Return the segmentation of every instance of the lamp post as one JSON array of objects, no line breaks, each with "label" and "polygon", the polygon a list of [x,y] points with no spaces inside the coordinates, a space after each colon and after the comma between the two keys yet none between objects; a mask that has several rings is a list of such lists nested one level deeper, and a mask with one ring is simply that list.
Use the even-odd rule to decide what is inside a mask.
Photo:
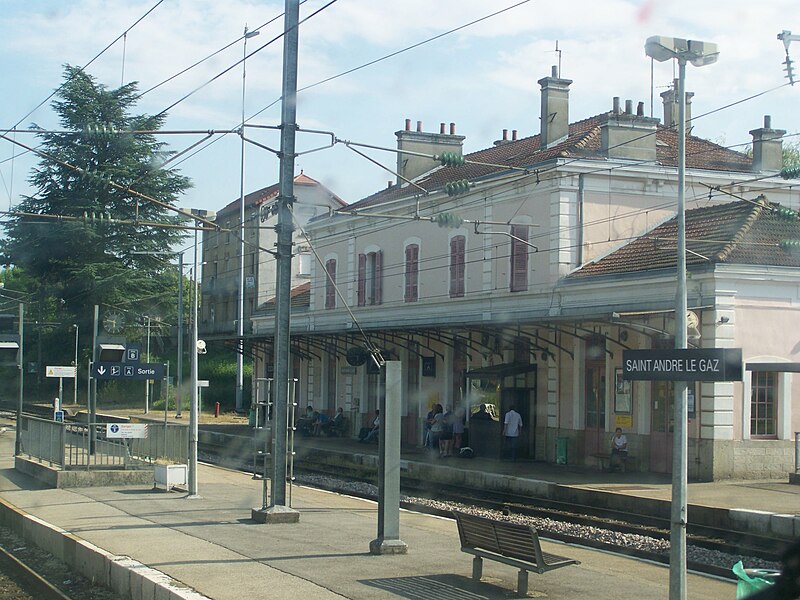
[{"label": "lamp post", "polygon": [[244,127],[246,118],[245,109],[246,87],[246,54],[247,40],[260,34],[259,30],[249,31],[245,24],[243,37],[242,86],[242,116],[240,134],[241,143],[240,178],[240,222],[239,233],[240,239],[239,282],[237,320],[237,337],[235,407],[235,411],[240,412],[243,408],[243,352],[245,283],[245,241],[244,237],[245,209],[244,174],[245,170],[245,148]]},{"label": "lamp post", "polygon": [[24,377],[23,345],[24,323],[24,304],[19,301],[19,323],[18,327],[19,341],[18,359],[19,379],[19,390],[18,403],[16,415],[15,450],[15,456],[19,455],[22,449],[21,434],[21,419],[23,408],[23,401],[24,395],[23,391]]},{"label": "lamp post", "polygon": [[[653,36],[647,39],[645,46],[646,55],[659,62],[677,58],[679,69],[677,96],[679,104],[678,127],[678,146],[677,277],[675,318],[676,322],[675,343],[676,349],[687,349],[687,318],[688,306],[686,280],[685,182],[685,158],[686,116],[685,83],[686,63],[690,62],[697,67],[715,63],[719,54],[716,44],[663,36]],[[671,521],[670,544],[670,600],[682,600],[686,598],[686,530],[688,518],[687,495],[688,480],[687,439],[688,403],[686,381],[675,382]]]},{"label": "lamp post", "polygon": [[216,215],[215,211],[208,211],[200,209],[182,208],[179,211],[189,218],[195,218],[194,241],[192,310],[191,308],[192,322],[191,366],[191,373],[190,377],[191,389],[189,435],[189,455],[188,484],[189,498],[198,498],[197,465],[198,419],[198,285],[198,238],[197,234],[198,226],[198,217],[209,221],[215,219]]},{"label": "lamp post", "polygon": [[[147,334],[146,343],[146,362],[149,363],[150,361],[150,342],[151,320],[150,316],[145,315],[146,323]],[[150,385],[150,381],[146,379],[145,384],[145,414],[149,414],[149,405]]]},{"label": "lamp post", "polygon": [[75,342],[74,365],[75,369],[74,386],[74,391],[73,404],[77,406],[77,399],[78,377],[78,371],[79,331],[79,326],[76,322],[73,326],[75,330]]}]

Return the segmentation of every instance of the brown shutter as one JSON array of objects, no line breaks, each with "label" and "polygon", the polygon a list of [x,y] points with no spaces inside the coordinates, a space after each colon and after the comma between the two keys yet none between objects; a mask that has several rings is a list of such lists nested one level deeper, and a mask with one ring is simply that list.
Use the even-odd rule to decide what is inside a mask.
[{"label": "brown shutter", "polygon": [[413,244],[406,246],[405,255],[406,261],[405,276],[405,293],[404,298],[406,302],[415,302],[418,298],[418,265],[419,249],[418,245]]},{"label": "brown shutter", "polygon": [[335,281],[336,281],[336,259],[329,259],[326,264],[326,270],[329,276],[326,279],[326,288],[325,309],[334,309],[336,305]]},{"label": "brown shutter", "polygon": [[365,254],[358,254],[358,270],[357,293],[357,305],[362,308],[366,303],[366,266],[367,258]]},{"label": "brown shutter", "polygon": [[378,305],[382,304],[382,251],[375,252],[374,285],[374,303]]},{"label": "brown shutter", "polygon": [[521,240],[528,241],[528,225],[512,225],[511,230],[511,234],[520,240],[512,238],[511,243],[511,274],[510,291],[514,292],[519,291],[527,291],[528,285],[527,277],[528,271],[528,245]]},{"label": "brown shutter", "polygon": [[450,265],[450,297],[463,297],[465,290],[465,236],[456,236],[451,239],[450,250],[451,250]]}]

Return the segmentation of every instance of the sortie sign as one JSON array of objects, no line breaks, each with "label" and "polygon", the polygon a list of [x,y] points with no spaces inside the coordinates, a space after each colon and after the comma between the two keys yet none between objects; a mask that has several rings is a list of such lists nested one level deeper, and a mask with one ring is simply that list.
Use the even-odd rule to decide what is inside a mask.
[{"label": "sortie sign", "polygon": [[630,380],[653,381],[742,381],[742,348],[707,348],[705,349],[641,350],[624,350],[623,355],[623,379]]}]

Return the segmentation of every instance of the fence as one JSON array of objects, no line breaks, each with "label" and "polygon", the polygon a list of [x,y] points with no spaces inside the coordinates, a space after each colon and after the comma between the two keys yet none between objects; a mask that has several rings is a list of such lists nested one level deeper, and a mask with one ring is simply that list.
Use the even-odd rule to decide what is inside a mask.
[{"label": "fence", "polygon": [[795,432],[795,473],[800,475],[800,432]]},{"label": "fence", "polygon": [[23,415],[20,422],[22,444],[21,453],[39,461],[65,470],[118,469],[134,469],[151,468],[156,461],[183,463],[188,462],[188,427],[179,423],[147,424],[147,437],[124,439],[106,437],[106,424],[64,423]]}]

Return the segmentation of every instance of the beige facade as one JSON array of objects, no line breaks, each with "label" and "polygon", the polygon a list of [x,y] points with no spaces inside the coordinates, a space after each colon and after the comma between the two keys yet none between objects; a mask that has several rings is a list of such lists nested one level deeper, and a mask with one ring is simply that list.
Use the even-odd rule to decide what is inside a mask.
[{"label": "beige facade", "polygon": [[[652,119],[614,112],[571,125],[566,139],[540,147],[538,135],[468,155],[466,167],[434,167],[413,180],[428,194],[402,183],[351,206],[358,212],[336,213],[310,221],[308,231],[322,264],[335,267],[336,296],[320,264],[311,265],[309,303],[292,309],[293,375],[299,379],[299,402],[330,412],[342,405],[356,431],[377,407],[382,391],[381,375],[369,362],[348,361],[349,349],[376,347],[384,359],[399,360],[404,364],[403,444],[422,444],[425,415],[435,402],[467,414],[480,403],[494,403],[501,414],[514,403],[523,417],[523,453],[528,459],[596,465],[597,455],[607,453],[615,426],[623,427],[629,440],[633,468],[656,472],[671,471],[672,387],[665,383],[620,381],[623,350],[673,347],[676,243],[670,228],[675,211],[677,177],[674,160],[675,133],[657,126]],[[690,478],[699,479],[784,476],[792,465],[794,431],[800,430],[799,381],[792,371],[800,350],[797,343],[799,264],[791,254],[763,264],[747,253],[778,247],[776,242],[748,241],[742,232],[758,219],[772,219],[775,203],[798,211],[798,201],[776,176],[753,181],[749,158],[692,137],[690,146],[703,151],[687,171],[687,189],[704,191],[688,198],[690,249],[689,307],[699,320],[689,333],[691,343],[704,348],[742,347],[745,367],[742,381],[691,384],[689,446]],[[253,342],[264,350],[256,369],[263,375],[272,361],[268,340],[274,324],[267,311],[253,320]],[[654,133],[647,151],[639,138],[626,156],[624,139],[609,153],[608,140],[621,140],[611,127],[633,124]],[[455,197],[443,191],[445,181],[469,179],[470,191]],[[472,436],[471,447],[496,452],[485,438],[500,435],[498,423],[490,433]],[[432,221],[446,212],[465,220],[459,227],[441,228]],[[732,199],[720,191],[734,182],[737,196],[753,200],[726,208]],[[642,268],[624,250],[643,243]],[[544,93],[569,81],[541,82]],[[767,197],[752,215],[747,212],[762,193]],[[715,225],[723,218],[734,224],[723,232]],[[703,256],[704,249],[721,246],[714,256]]]}]

